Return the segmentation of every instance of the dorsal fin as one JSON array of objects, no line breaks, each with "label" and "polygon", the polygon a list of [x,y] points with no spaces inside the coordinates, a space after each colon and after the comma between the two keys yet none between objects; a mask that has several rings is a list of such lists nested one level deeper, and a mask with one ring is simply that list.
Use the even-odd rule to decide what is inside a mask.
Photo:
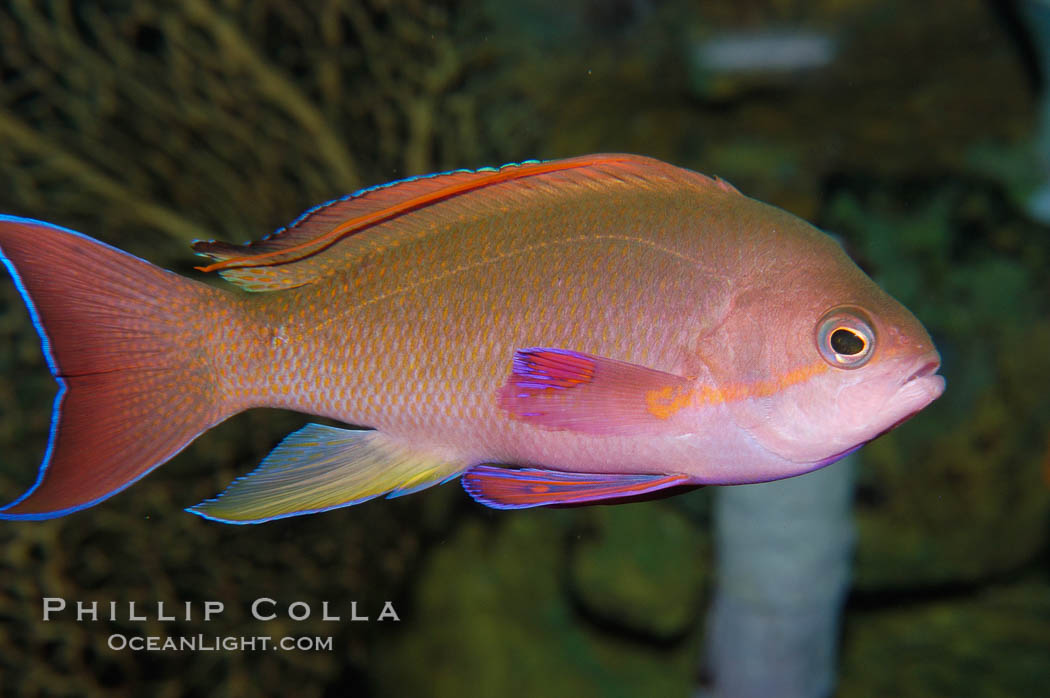
[{"label": "dorsal fin", "polygon": [[478,203],[498,203],[497,197],[513,197],[515,187],[528,191],[571,184],[597,186],[604,181],[613,184],[682,181],[736,193],[730,184],[642,156],[609,154],[542,162],[530,161],[474,171],[462,170],[407,179],[356,192],[313,208],[263,240],[242,245],[211,241],[197,241],[193,250],[216,261],[198,270],[219,272],[225,279],[251,291],[279,290],[304,285],[345,264],[349,258],[387,246],[406,231],[388,224],[405,223],[407,218],[434,212],[435,205],[455,199],[469,209],[468,196]]}]

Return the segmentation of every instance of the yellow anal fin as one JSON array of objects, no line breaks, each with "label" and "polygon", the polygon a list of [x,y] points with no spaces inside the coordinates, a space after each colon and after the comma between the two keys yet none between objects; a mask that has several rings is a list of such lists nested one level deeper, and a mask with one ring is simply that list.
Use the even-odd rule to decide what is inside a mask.
[{"label": "yellow anal fin", "polygon": [[319,512],[360,503],[384,494],[390,497],[408,494],[442,482],[464,470],[471,464],[413,447],[379,431],[343,429],[315,424],[311,424],[285,438],[254,471],[232,482],[225,492],[186,510],[206,518],[227,523],[245,524]]}]

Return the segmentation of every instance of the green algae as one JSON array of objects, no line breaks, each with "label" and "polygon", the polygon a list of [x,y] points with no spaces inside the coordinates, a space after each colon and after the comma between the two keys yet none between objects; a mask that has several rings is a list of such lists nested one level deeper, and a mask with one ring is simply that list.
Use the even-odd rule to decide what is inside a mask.
[{"label": "green algae", "polygon": [[[359,186],[441,169],[598,151],[640,152],[727,178],[750,195],[786,207],[843,236],[862,264],[929,326],[945,357],[948,392],[930,410],[862,451],[857,591],[883,600],[848,608],[842,695],[1037,695],[1050,666],[1045,583],[1014,577],[1041,564],[1047,549],[1047,486],[1039,469],[1047,457],[1047,233],[1004,205],[995,180],[1031,184],[1014,160],[989,162],[969,146],[1023,141],[1035,117],[1016,48],[983,2],[916,3],[826,0],[818,3],[546,2],[528,7],[512,3],[322,2],[265,2],[9,3],[0,9],[4,90],[0,95],[0,210],[68,224],[167,267],[189,272],[193,261],[184,244],[189,237],[258,238],[303,210]],[[240,416],[201,438],[175,461],[102,506],[57,521],[0,526],[0,692],[21,695],[335,695],[683,695],[698,676],[700,617],[711,572],[702,495],[643,507],[483,515],[452,485],[408,498],[259,527],[221,527],[181,512],[253,467],[302,417],[259,411]],[[160,624],[40,622],[39,599],[51,595],[123,600],[225,601],[231,606],[222,624],[175,623],[179,632],[333,634],[334,651],[302,654],[198,653],[163,656],[108,652],[107,632],[156,630]],[[690,81],[689,42],[721,32],[800,22],[846,36],[842,59],[827,72],[757,92],[731,80],[714,97]],[[18,294],[6,283],[0,309],[0,489],[9,501],[32,481],[46,442],[54,386]],[[255,624],[242,605],[259,595],[290,601],[395,599],[403,619],[399,625]]]},{"label": "green algae", "polygon": [[[384,695],[498,695],[519,696],[550,695],[594,695],[631,697],[641,695],[683,695],[689,691],[697,651],[696,634],[659,651],[617,634],[611,634],[583,620],[574,609],[566,588],[567,538],[578,523],[574,512],[540,511],[506,514],[496,525],[476,519],[469,520],[427,561],[413,600],[413,622],[419,630],[441,628],[441,632],[415,631],[384,650],[378,681]],[[680,554],[695,554],[695,542],[683,539]],[[651,590],[666,579],[654,575],[642,584]],[[640,532],[633,545],[640,548],[650,543]],[[405,666],[430,667],[428,671],[404,671]],[[654,601],[637,596],[639,603],[651,606]],[[619,603],[629,603],[632,599],[621,595]],[[689,589],[686,596],[695,597],[695,589]]]},{"label": "green algae", "polygon": [[882,437],[863,450],[858,515],[860,535],[855,582],[859,589],[935,584],[992,577],[1031,562],[1047,545],[1050,494],[1040,474],[1050,426],[1050,396],[1032,387],[1050,384],[1050,322],[1046,321],[1050,294],[1043,281],[1048,253],[1041,230],[1018,215],[996,187],[978,181],[919,179],[908,181],[841,182],[821,221],[843,236],[851,250],[884,287],[888,288],[926,324],[941,352],[948,388],[944,397],[905,426]]}]

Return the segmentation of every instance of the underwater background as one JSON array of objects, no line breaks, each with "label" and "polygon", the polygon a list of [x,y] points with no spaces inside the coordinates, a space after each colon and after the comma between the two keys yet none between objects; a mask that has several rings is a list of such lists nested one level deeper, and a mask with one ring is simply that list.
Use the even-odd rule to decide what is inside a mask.
[{"label": "underwater background", "polygon": [[[837,530],[852,561],[840,619],[834,624],[834,696],[1009,696],[1045,694],[1050,681],[1050,219],[1050,5],[1039,0],[738,0],[336,1],[0,1],[0,211],[71,227],[172,270],[200,278],[187,243],[196,238],[257,239],[316,204],[362,187],[422,173],[595,152],[635,152],[725,178],[749,196],[783,207],[838,236],[862,268],[925,323],[943,356],[946,394],[915,418],[839,465],[852,506]],[[53,521],[0,523],[0,695],[502,695],[687,696],[718,685],[705,627],[717,590],[716,487],[646,504],[500,513],[476,505],[453,483],[418,495],[252,526],[225,526],[182,512],[253,468],[283,436],[312,419],[293,413],[255,409],[209,431],[162,469],[99,506]],[[33,482],[46,445],[55,384],[14,283],[0,283],[0,501],[11,501]],[[332,649],[312,651],[129,651],[107,646],[113,634],[332,637]],[[44,597],[100,602],[100,621],[79,620],[69,611],[43,622]],[[257,598],[273,599],[276,618],[259,622],[249,608]],[[204,602],[223,601],[222,616],[203,622]],[[287,610],[297,601],[311,608],[310,619],[295,621]],[[388,600],[400,620],[377,619]],[[350,621],[352,601],[370,621]],[[157,601],[178,618],[158,620]],[[324,601],[340,621],[321,620]],[[128,617],[132,600],[146,621]]]}]

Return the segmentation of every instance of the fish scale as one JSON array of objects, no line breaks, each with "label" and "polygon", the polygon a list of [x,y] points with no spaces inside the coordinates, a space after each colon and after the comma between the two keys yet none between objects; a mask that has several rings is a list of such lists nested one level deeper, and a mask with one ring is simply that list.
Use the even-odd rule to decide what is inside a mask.
[{"label": "fish scale", "polygon": [[[219,421],[250,407],[281,407],[342,421],[355,429],[310,425],[287,437],[255,470],[188,511],[228,523],[254,523],[414,492],[462,474],[466,491],[489,507],[512,508],[627,498],[685,485],[744,483],[787,477],[821,467],[919,410],[940,394],[939,358],[919,321],[860,272],[829,237],[789,214],[743,196],[723,181],[636,155],[597,155],[416,178],[359,192],[316,207],[265,240],[244,245],[207,241],[193,246],[237,290],[224,291],[173,275],[74,232],[33,220],[0,216],[0,250],[29,307],[60,389],[55,405],[51,441],[37,481],[26,494],[0,510],[0,519],[51,518],[90,506],[129,486]],[[854,356],[837,354],[827,338],[832,331],[853,333]]]}]

